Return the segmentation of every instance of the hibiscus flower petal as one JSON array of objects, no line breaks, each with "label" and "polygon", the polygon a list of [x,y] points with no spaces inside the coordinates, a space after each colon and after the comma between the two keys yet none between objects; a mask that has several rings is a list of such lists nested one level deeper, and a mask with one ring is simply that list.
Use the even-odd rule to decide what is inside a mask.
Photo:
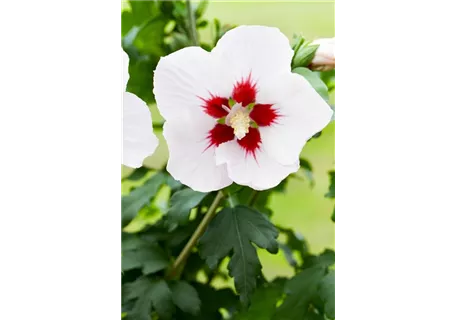
[{"label": "hibiscus flower petal", "polygon": [[272,188],[276,186],[291,173],[298,171],[299,167],[299,160],[290,165],[283,165],[279,163],[271,157],[265,152],[261,148],[256,151],[255,156],[247,155],[245,150],[235,141],[230,141],[219,146],[216,150],[216,155],[217,163],[221,165],[226,164],[228,172],[228,176],[237,184],[248,186],[256,190],[264,190]]},{"label": "hibiscus flower petal", "polygon": [[287,38],[279,29],[273,27],[257,26],[240,26],[227,32],[218,42],[216,46],[212,51],[212,55],[216,56],[226,64],[238,82],[246,79],[251,75],[253,82],[260,84],[265,79],[286,72],[290,72],[290,66],[293,55],[293,51]]},{"label": "hibiscus flower petal", "polygon": [[141,166],[144,159],[153,153],[158,145],[158,139],[153,133],[151,115],[146,103],[133,94],[124,91],[123,96],[123,117],[122,127],[123,147],[122,164],[133,168],[137,168]]},{"label": "hibiscus flower petal", "polygon": [[169,158],[167,166],[167,170],[175,179],[188,186],[194,190],[202,192],[208,192],[221,189],[231,184],[232,180],[228,177],[226,165],[217,165],[215,161],[215,147],[210,145],[211,141],[208,138],[208,134],[216,123],[211,117],[208,121],[198,122],[191,120],[167,121],[164,125],[164,129],[163,133],[168,145],[169,153]]},{"label": "hibiscus flower petal", "polygon": [[206,114],[206,101],[214,97],[229,97],[232,89],[231,81],[224,70],[225,67],[215,58],[210,53],[199,47],[187,47],[160,59],[154,74],[154,92],[158,108],[162,116],[167,120],[171,120],[181,118],[193,119],[196,121],[200,118],[210,117],[210,112]]},{"label": "hibiscus flower petal", "polygon": [[328,105],[313,88],[307,80],[299,75],[290,73],[264,83],[257,95],[258,103],[271,103],[278,116],[270,126],[259,126],[263,144],[262,147],[266,153],[279,162],[284,165],[293,165],[299,158],[300,153],[306,142],[316,133],[320,131],[330,122],[333,112]]}]

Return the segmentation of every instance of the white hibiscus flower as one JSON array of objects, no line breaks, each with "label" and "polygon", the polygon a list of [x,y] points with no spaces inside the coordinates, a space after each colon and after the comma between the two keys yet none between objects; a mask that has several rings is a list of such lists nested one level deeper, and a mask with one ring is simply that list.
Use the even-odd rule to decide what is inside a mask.
[{"label": "white hibiscus flower", "polygon": [[221,189],[234,182],[258,190],[269,189],[279,184],[285,177],[299,169],[299,155],[306,141],[328,124],[333,112],[305,78],[290,71],[293,53],[288,40],[277,28],[258,26],[240,26],[226,33],[210,53],[198,47],[187,47],[162,58],[157,66],[154,77],[154,92],[159,110],[166,121],[164,125],[164,134],[169,150],[168,170],[173,177],[195,190],[205,192]]},{"label": "white hibiscus flower", "polygon": [[129,76],[128,70],[129,60],[128,56],[122,49],[123,67],[123,72],[122,76],[123,84],[123,98],[122,102],[123,106],[122,123],[122,147],[123,152],[122,157],[122,164],[129,167],[136,168],[141,166],[144,159],[153,153],[158,145],[158,140],[153,131],[151,115],[148,107],[145,102],[133,94],[125,91]]}]

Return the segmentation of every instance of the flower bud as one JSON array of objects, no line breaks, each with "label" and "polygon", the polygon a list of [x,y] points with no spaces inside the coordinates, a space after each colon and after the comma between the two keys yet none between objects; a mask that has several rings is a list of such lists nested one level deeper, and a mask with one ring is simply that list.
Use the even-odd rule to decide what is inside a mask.
[{"label": "flower bud", "polygon": [[335,38],[325,38],[321,39],[318,39],[312,42],[312,45],[320,45],[316,52],[314,57],[309,67],[313,70],[318,71],[327,71],[331,70],[335,68]]}]

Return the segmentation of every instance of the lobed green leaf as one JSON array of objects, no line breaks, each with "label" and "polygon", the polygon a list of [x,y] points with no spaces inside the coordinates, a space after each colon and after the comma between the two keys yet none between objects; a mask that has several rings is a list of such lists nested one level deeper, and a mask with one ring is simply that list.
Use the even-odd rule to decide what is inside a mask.
[{"label": "lobed green leaf", "polygon": [[136,248],[132,250],[126,250],[122,252],[122,270],[127,271],[132,269],[141,268],[144,275],[157,272],[164,269],[168,266],[169,262],[168,258],[161,247],[156,244],[152,244],[146,247]]},{"label": "lobed green leaf", "polygon": [[170,285],[172,293],[172,299],[175,305],[183,311],[191,314],[196,315],[200,312],[201,302],[198,295],[197,291],[191,285],[184,281],[178,281]]},{"label": "lobed green leaf", "polygon": [[204,235],[200,240],[200,253],[210,267],[213,268],[219,260],[226,256],[232,251],[233,254],[228,265],[229,274],[234,278],[235,287],[241,298],[242,304],[248,304],[249,298],[256,286],[256,279],[262,268],[255,248],[252,243],[273,253],[277,253],[278,249],[278,244],[276,240],[278,235],[278,231],[264,215],[245,206],[236,206],[236,207],[222,209],[210,224]]},{"label": "lobed green leaf", "polygon": [[175,308],[172,299],[172,293],[166,282],[163,280],[152,281],[144,277],[141,277],[135,281],[124,286],[124,296],[127,301],[129,300],[136,299],[134,303],[131,311],[127,313],[128,319],[143,320],[151,320],[151,309],[153,308],[162,319],[171,319],[173,313]]}]

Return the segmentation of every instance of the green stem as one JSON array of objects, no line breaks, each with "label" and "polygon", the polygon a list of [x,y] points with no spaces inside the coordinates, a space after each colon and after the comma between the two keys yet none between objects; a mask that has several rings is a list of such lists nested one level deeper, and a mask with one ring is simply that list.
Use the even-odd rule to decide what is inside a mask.
[{"label": "green stem", "polygon": [[259,195],[259,191],[255,190],[254,189],[251,195],[250,199],[248,203],[249,206],[253,206],[257,199]]},{"label": "green stem", "polygon": [[186,0],[187,14],[189,26],[189,30],[191,41],[193,46],[199,46],[199,44],[196,27],[196,23],[192,8],[192,6],[190,0]]},{"label": "green stem", "polygon": [[178,257],[175,261],[169,273],[167,278],[171,279],[178,275],[182,267],[185,263],[193,248],[196,244],[200,237],[202,236],[211,220],[215,217],[216,210],[220,202],[224,197],[223,191],[219,191],[216,196],[210,207],[202,220],[194,232],[184,248],[181,252]]}]

